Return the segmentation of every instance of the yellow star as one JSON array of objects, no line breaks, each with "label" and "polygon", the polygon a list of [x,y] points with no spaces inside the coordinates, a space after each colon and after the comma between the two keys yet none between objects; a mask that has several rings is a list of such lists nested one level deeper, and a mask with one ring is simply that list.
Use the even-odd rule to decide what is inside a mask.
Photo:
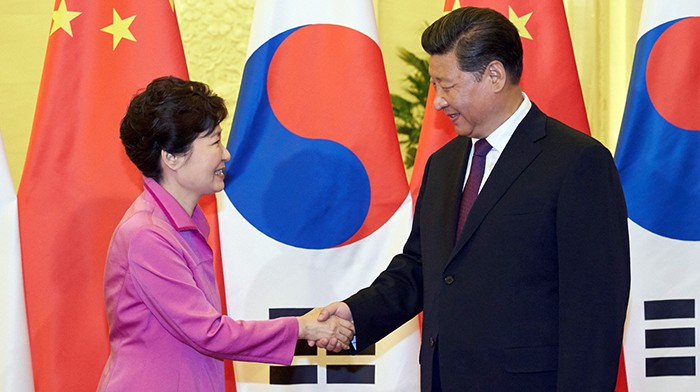
[{"label": "yellow star", "polygon": [[113,35],[113,50],[115,50],[117,46],[122,39],[127,39],[132,41],[136,41],[136,40],[130,31],[129,27],[133,21],[136,15],[134,15],[125,19],[121,19],[115,8],[113,10],[113,24],[99,30]]},{"label": "yellow star", "polygon": [[517,28],[521,37],[526,38],[531,40],[533,39],[526,27],[526,25],[532,15],[532,12],[522,16],[518,16],[509,5],[509,19]]},{"label": "yellow star", "polygon": [[65,0],[61,0],[57,10],[54,11],[52,17],[52,24],[50,34],[51,36],[56,30],[63,29],[69,36],[73,36],[70,22],[75,18],[81,14],[81,12],[74,12],[68,11],[66,5]]}]

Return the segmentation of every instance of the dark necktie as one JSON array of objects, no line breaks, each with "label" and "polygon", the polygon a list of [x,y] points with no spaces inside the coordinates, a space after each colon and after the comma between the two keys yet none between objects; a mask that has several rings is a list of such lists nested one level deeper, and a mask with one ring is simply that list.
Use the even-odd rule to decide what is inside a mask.
[{"label": "dark necktie", "polygon": [[474,203],[478,195],[480,186],[484,175],[486,156],[492,146],[484,139],[479,139],[474,145],[474,153],[472,159],[470,172],[464,189],[462,195],[460,206],[457,229],[456,238],[460,236],[465,222],[470,210]]}]

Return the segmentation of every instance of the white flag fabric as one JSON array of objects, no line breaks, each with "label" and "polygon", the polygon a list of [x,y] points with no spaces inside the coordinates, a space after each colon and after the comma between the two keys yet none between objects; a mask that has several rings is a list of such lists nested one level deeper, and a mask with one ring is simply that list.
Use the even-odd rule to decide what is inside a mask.
[{"label": "white flag fabric", "polygon": [[[225,191],[217,195],[224,276],[229,314],[237,319],[264,319],[296,314],[343,299],[369,284],[388,264],[394,254],[399,253],[410,231],[412,208],[400,152],[371,0],[337,1],[313,0],[281,1],[259,0],[256,4],[246,65],[228,146],[233,157],[227,166]],[[300,343],[291,367],[236,362],[235,367],[238,392],[271,390],[270,383],[285,391],[322,391],[334,384],[333,391],[408,391],[420,389],[418,364],[419,331],[416,318],[367,351],[355,356],[333,354]]]},{"label": "white flag fabric", "polygon": [[632,280],[628,318],[625,335],[624,350],[629,391],[700,391],[700,380],[697,370],[699,352],[697,346],[700,288],[700,109],[700,3],[696,0],[645,0],[627,101],[616,156],[629,211]]},{"label": "white flag fabric", "polygon": [[26,317],[22,272],[17,210],[17,200],[6,159],[3,140],[0,134],[0,391],[15,392],[34,391]]}]

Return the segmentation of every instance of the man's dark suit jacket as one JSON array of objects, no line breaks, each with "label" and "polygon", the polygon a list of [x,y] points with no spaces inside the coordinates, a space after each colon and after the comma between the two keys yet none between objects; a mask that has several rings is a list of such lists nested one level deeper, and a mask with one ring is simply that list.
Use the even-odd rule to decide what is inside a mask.
[{"label": "man's dark suit jacket", "polygon": [[429,158],[417,203],[412,230],[404,248],[372,284],[346,300],[354,317],[358,350],[371,345],[419,313],[424,312],[420,360],[422,391],[431,391],[434,355],[439,355],[439,369],[442,391],[613,391],[616,379],[630,283],[628,232],[626,207],[616,167],[608,150],[597,141],[545,115],[534,104],[512,136],[483,187],[467,219],[461,237],[455,242],[456,222],[471,140],[459,136]]}]

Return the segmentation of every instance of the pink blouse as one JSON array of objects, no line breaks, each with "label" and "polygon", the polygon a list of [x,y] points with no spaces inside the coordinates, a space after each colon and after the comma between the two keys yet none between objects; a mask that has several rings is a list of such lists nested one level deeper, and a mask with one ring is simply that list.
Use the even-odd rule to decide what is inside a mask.
[{"label": "pink blouse", "polygon": [[224,371],[222,359],[285,364],[291,364],[298,334],[298,325],[294,317],[260,321],[237,321],[221,314],[221,306],[213,268],[213,253],[206,240],[210,229],[199,206],[190,217],[173,197],[153,179],[144,178],[144,191],[127,211],[114,233],[106,262],[104,291],[111,351],[97,391],[224,391]]}]

